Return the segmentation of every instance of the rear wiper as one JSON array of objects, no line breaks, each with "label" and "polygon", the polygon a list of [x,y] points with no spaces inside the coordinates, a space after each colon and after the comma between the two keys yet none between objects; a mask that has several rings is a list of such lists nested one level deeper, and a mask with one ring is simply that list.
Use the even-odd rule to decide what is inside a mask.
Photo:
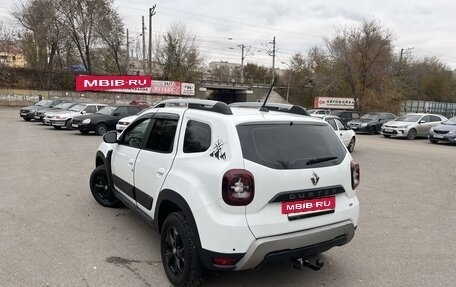
[{"label": "rear wiper", "polygon": [[327,156],[329,157],[324,157],[311,159],[306,162],[306,165],[312,165],[314,164],[323,162],[333,160],[339,158],[335,156]]}]

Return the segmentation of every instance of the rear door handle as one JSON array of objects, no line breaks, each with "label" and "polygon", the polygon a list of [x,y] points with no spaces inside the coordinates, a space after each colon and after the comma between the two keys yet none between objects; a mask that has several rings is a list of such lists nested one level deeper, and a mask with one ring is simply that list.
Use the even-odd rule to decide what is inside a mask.
[{"label": "rear door handle", "polygon": [[161,176],[162,175],[165,173],[165,169],[164,168],[160,168],[157,170],[157,174]]}]

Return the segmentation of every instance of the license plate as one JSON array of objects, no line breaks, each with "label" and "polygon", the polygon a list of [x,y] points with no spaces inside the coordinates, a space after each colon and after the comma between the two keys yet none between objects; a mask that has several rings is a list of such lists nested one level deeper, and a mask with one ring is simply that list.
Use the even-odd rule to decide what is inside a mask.
[{"label": "license plate", "polygon": [[39,120],[41,118],[38,116],[34,116],[36,117],[34,118]]},{"label": "license plate", "polygon": [[351,126],[351,130],[352,128],[353,130],[359,128],[355,126]]},{"label": "license plate", "polygon": [[27,113],[21,112],[20,115],[27,115]]},{"label": "license plate", "polygon": [[320,211],[333,210],[335,209],[336,201],[334,196],[330,197],[318,198],[289,202],[282,202],[282,214],[301,213]]},{"label": "license plate", "polygon": [[78,128],[78,124],[72,124],[73,129],[74,128]]},{"label": "license plate", "polygon": [[384,132],[391,132],[394,130],[390,129],[386,129],[388,128],[384,129]]},{"label": "license plate", "polygon": [[432,137],[442,139],[445,137],[441,135],[435,135]]}]

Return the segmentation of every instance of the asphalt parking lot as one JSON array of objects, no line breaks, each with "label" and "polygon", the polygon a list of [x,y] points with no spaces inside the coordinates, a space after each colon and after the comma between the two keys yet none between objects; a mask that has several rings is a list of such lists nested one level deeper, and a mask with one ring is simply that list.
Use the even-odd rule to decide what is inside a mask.
[{"label": "asphalt parking lot", "polygon": [[[82,135],[77,131],[56,130],[37,122],[25,122],[19,116],[19,108],[0,108],[0,148],[0,286],[169,286],[161,264],[159,246],[159,236],[148,224],[126,208],[110,209],[99,206],[91,196],[88,184],[89,177],[94,165],[94,155],[102,138],[94,135]],[[301,272],[291,269],[291,264],[269,264],[258,270],[217,274],[209,277],[206,286],[453,286],[456,281],[455,263],[456,251],[456,145],[431,144],[425,139],[416,140],[386,139],[381,136],[358,135],[353,157],[361,165],[361,185],[357,190],[361,205],[360,223],[354,239],[348,245],[333,249],[320,256],[326,263],[320,272],[305,270]]]}]

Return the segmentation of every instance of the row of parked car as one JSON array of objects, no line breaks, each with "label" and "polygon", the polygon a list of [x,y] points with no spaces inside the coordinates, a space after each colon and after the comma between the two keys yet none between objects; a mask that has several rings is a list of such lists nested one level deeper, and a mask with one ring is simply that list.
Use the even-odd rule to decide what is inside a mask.
[{"label": "row of parked car", "polygon": [[358,132],[373,134],[381,134],[387,138],[394,137],[412,139],[419,137],[427,137],[431,143],[446,142],[456,143],[456,116],[449,119],[444,116],[438,114],[420,113],[409,113],[399,117],[391,113],[383,112],[374,112],[359,116],[358,112],[350,111],[331,111],[320,109],[314,110],[309,110],[312,116],[317,116],[325,119],[329,119],[333,116],[337,116],[346,127],[345,128]]},{"label": "row of parked car", "polygon": [[[382,112],[367,113],[361,117],[356,111],[331,111],[319,109],[311,110],[307,112],[312,116],[324,120],[331,126],[350,152],[353,152],[356,142],[356,133],[381,134],[385,137],[401,137],[412,139],[419,137],[428,137],[431,143],[444,142],[456,142],[456,117],[449,119],[439,114],[411,113],[398,117],[392,113]],[[134,120],[147,111],[148,105],[141,101],[134,101],[129,105],[121,105],[111,106],[99,103],[91,103],[71,102],[58,100],[43,100],[32,106],[21,108],[20,115],[26,121],[34,120],[41,121],[46,125],[52,126],[56,129],[78,129],[81,133],[86,134],[93,131],[101,136],[111,129],[120,132],[124,129]]]},{"label": "row of parked car", "polygon": [[70,102],[62,100],[42,100],[32,106],[21,108],[20,115],[24,120],[29,121],[34,120],[43,122],[43,124],[52,126],[56,129],[77,129],[84,134],[91,132],[101,135],[105,134],[107,131],[116,129],[116,126],[119,120],[126,117],[138,114],[145,105],[121,105],[111,106],[99,103],[92,103]]}]

